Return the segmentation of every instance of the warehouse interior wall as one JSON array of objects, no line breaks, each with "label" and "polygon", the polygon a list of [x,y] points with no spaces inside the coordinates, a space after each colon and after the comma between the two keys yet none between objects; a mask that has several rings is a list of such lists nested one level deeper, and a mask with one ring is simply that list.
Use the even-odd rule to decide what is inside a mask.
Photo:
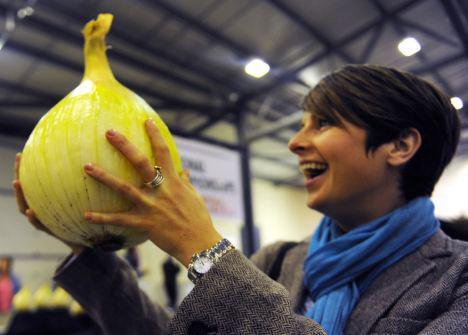
[{"label": "warehouse interior wall", "polygon": [[[15,259],[14,270],[22,279],[25,285],[34,290],[44,283],[49,283],[57,265],[68,254],[68,248],[61,243],[41,232],[34,229],[21,214],[17,212],[14,196],[11,190],[11,183],[13,176],[13,163],[17,152],[21,151],[24,144],[23,140],[4,136],[0,136],[0,168],[2,172],[0,176],[0,209],[2,214],[0,218],[0,254],[8,254],[23,255],[19,259]],[[278,240],[300,240],[311,234],[320,218],[319,214],[307,208],[305,204],[305,191],[288,186],[276,186],[269,182],[254,179],[252,184],[254,221],[259,231],[261,245],[265,245]],[[166,254],[156,247],[150,242],[146,242],[138,247],[141,263],[141,268],[147,273],[139,281],[142,288],[156,301],[165,302],[166,298],[163,288],[162,264],[167,258]],[[215,224],[222,234],[231,240],[237,247],[241,248],[241,222],[215,220]],[[181,297],[192,289],[192,283],[187,279],[184,271],[179,271],[178,282],[181,289]]]},{"label": "warehouse interior wall", "polygon": [[[0,213],[0,254],[23,255],[15,260],[14,269],[25,285],[34,291],[42,284],[51,282],[52,275],[60,261],[68,253],[68,249],[61,243],[43,233],[32,228],[23,216],[17,212],[14,196],[11,190],[11,182],[13,175],[13,164],[16,152],[21,151],[25,141],[0,135]],[[288,186],[279,186],[256,178],[252,182],[252,191],[254,222],[258,229],[261,247],[279,240],[301,240],[311,235],[322,215],[306,207],[306,191]],[[455,158],[442,177],[436,188],[433,198],[438,216],[445,218],[453,218],[463,215],[468,215],[468,207],[465,202],[468,197],[468,158]],[[141,286],[153,300],[165,303],[166,297],[163,288],[162,264],[168,256],[149,242],[147,242],[138,247],[141,261],[141,268],[147,273],[139,281]],[[215,224],[223,235],[231,239],[237,247],[241,247],[240,234],[241,222],[223,221],[217,220]],[[178,277],[178,283],[181,290],[180,299],[193,287],[186,277],[185,271],[181,270]]]}]

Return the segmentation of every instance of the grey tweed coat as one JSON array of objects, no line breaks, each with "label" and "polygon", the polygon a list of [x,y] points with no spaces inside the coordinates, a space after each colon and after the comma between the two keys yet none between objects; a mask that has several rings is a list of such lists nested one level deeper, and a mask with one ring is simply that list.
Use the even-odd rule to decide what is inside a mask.
[{"label": "grey tweed coat", "polygon": [[[302,283],[302,265],[309,245],[304,240],[286,254],[277,284],[261,272],[267,272],[282,243],[277,243],[263,249],[252,257],[252,263],[236,251],[227,254],[194,288],[181,304],[173,317],[162,307],[153,303],[139,290],[134,276],[128,265],[113,254],[90,250],[85,251],[75,260],[58,271],[55,279],[96,319],[107,334],[118,335],[139,334],[324,334],[320,327],[313,321],[295,313],[303,306],[306,293]],[[468,244],[448,238],[445,234],[440,231],[416,251],[404,258],[381,274],[364,294],[349,319],[344,334],[448,334],[455,335],[468,334]]]}]

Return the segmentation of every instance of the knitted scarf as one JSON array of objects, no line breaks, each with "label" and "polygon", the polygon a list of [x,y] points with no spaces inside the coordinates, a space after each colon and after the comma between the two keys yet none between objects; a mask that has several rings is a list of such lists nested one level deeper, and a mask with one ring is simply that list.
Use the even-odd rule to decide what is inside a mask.
[{"label": "knitted scarf", "polygon": [[313,306],[305,314],[319,323],[329,335],[338,335],[342,334],[347,322],[348,318],[362,295],[379,274],[402,258],[415,250],[436,233],[440,225],[434,214],[434,206],[428,197],[418,197],[405,205],[383,216],[343,234],[337,225],[328,217],[324,217],[311,239],[307,256],[304,265],[304,281],[314,302]]}]

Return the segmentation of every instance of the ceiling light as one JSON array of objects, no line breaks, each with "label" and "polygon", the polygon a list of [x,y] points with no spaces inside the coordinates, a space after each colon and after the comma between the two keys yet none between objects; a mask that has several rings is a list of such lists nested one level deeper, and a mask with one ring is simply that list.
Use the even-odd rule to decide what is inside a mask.
[{"label": "ceiling light", "polygon": [[452,97],[450,100],[452,105],[455,109],[460,110],[464,105],[462,99],[458,97]]},{"label": "ceiling light", "polygon": [[421,46],[418,41],[414,38],[413,37],[409,37],[404,39],[398,44],[398,49],[403,55],[408,57],[413,55],[420,51],[421,50]]},{"label": "ceiling light", "polygon": [[17,14],[18,18],[23,19],[28,16],[30,16],[34,13],[34,9],[30,6],[25,6],[27,7],[20,8],[17,12]]},{"label": "ceiling light", "polygon": [[267,74],[270,70],[270,66],[262,60],[257,58],[253,59],[246,64],[244,70],[247,74],[251,76],[256,78],[260,78]]}]

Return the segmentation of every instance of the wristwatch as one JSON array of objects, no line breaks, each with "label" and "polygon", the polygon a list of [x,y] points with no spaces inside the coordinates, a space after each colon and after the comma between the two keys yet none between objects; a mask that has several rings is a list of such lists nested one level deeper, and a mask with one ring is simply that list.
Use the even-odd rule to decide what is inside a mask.
[{"label": "wristwatch", "polygon": [[226,239],[222,239],[211,248],[195,254],[192,257],[190,262],[188,266],[188,278],[195,284],[206,274],[219,259],[229,251],[235,249],[233,245]]}]

